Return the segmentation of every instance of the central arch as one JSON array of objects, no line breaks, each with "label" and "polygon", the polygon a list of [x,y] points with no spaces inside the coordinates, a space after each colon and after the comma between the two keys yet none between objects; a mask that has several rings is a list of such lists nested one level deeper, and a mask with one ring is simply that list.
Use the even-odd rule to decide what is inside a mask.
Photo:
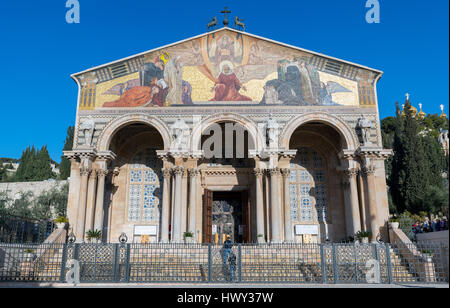
[{"label": "central arch", "polygon": [[258,152],[262,151],[264,143],[264,140],[260,130],[256,124],[251,120],[245,117],[238,114],[232,113],[222,113],[220,114],[215,114],[204,119],[195,125],[193,129],[189,143],[189,147],[191,151],[195,153],[201,151],[201,137],[203,132],[209,127],[213,124],[217,123],[222,123],[227,122],[236,123],[240,125],[246,129],[253,140],[254,144],[254,149]]}]

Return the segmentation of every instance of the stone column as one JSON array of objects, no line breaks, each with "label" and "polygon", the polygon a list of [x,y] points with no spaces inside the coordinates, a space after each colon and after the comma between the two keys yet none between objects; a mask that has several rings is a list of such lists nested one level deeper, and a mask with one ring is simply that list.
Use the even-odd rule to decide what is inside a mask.
[{"label": "stone column", "polygon": [[370,231],[372,232],[371,241],[375,241],[377,236],[379,232],[379,227],[377,223],[377,211],[376,196],[375,173],[376,170],[374,166],[368,165],[370,166],[364,166],[362,169],[364,175],[365,181],[365,191],[367,195],[368,203],[368,212]]},{"label": "stone column", "polygon": [[97,175],[97,170],[92,170],[92,171],[89,178],[88,183],[87,208],[88,212],[86,226],[87,224],[86,230],[90,230],[94,229],[95,209],[96,197]]},{"label": "stone column", "polygon": [[161,218],[161,237],[160,241],[164,243],[168,243],[169,241],[170,208],[170,191],[171,173],[171,169],[163,169],[163,175],[164,179],[163,186],[162,207]]},{"label": "stone column", "polygon": [[293,234],[291,218],[290,209],[290,169],[286,168],[281,169],[281,171],[283,179],[283,184],[284,216],[284,228],[285,242],[289,243],[293,242]]},{"label": "stone column", "polygon": [[258,168],[254,170],[255,177],[256,199],[256,215],[257,231],[257,235],[258,243],[264,243],[265,241],[264,215],[263,192],[262,177],[264,172],[263,170]]},{"label": "stone column", "polygon": [[75,235],[77,239],[77,242],[84,242],[85,234],[86,213],[87,199],[88,182],[89,176],[92,170],[92,162],[90,157],[85,157],[81,157],[80,170],[81,180],[80,182],[79,201],[78,205],[77,226]]},{"label": "stone column", "polygon": [[192,168],[188,170],[190,178],[189,193],[190,193],[189,198],[189,222],[188,229],[187,231],[191,232],[193,234],[193,238],[195,241],[197,236],[196,227],[197,207],[198,199],[197,201],[198,183],[198,177],[200,173],[199,169],[197,168]]},{"label": "stone column", "polygon": [[279,184],[278,177],[280,170],[277,166],[277,168],[268,169],[270,176],[270,186],[271,220],[271,242],[276,243],[281,243],[281,212],[278,200],[279,200]]},{"label": "stone column", "polygon": [[348,236],[353,236],[359,231],[361,231],[361,225],[360,223],[361,219],[360,215],[358,194],[357,183],[357,178],[358,170],[355,168],[350,168],[345,171],[345,179],[344,183],[345,191],[344,189],[345,199],[345,207],[346,227]]},{"label": "stone column", "polygon": [[95,229],[98,230],[102,231],[102,235],[103,234],[104,228],[104,204],[105,184],[105,180],[108,173],[106,166],[102,166],[97,170],[98,176],[97,194],[95,212]]},{"label": "stone column", "polygon": [[174,221],[172,229],[173,231],[172,238],[172,242],[178,243],[182,241],[182,229],[181,231],[182,223],[182,181],[184,170],[184,168],[179,166],[174,168],[175,179],[174,204]]}]

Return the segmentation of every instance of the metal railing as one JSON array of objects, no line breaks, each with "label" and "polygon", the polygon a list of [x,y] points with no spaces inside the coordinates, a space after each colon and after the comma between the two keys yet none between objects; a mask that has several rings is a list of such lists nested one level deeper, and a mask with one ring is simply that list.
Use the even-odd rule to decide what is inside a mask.
[{"label": "metal railing", "polygon": [[80,266],[80,282],[159,283],[312,283],[338,284],[357,283],[448,283],[448,245],[436,244],[420,245],[390,244],[236,244],[230,248],[209,244],[131,244],[127,243],[109,244],[70,243],[66,244],[42,244],[0,244],[0,281],[66,282],[67,264],[69,260],[77,260]]},{"label": "metal railing", "polygon": [[0,215],[0,243],[41,243],[45,241],[47,237],[51,234],[56,227],[52,221],[41,221],[7,215]]}]

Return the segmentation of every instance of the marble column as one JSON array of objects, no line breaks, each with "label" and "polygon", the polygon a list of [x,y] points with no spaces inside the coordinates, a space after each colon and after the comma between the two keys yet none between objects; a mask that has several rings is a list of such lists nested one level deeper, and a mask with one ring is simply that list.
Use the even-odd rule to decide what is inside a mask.
[{"label": "marble column", "polygon": [[282,176],[283,180],[283,184],[284,216],[284,234],[285,242],[286,242],[290,243],[294,241],[293,236],[293,232],[291,219],[290,206],[290,169],[286,168],[281,169],[281,171]]},{"label": "marble column", "polygon": [[271,220],[271,242],[276,243],[281,243],[281,212],[279,204],[279,185],[278,176],[280,172],[280,168],[274,168],[268,169],[270,176],[270,186]]},{"label": "marble column", "polygon": [[168,243],[169,242],[170,208],[170,191],[171,173],[171,169],[163,169],[163,176],[164,180],[163,185],[162,206],[161,216],[161,237],[160,241],[164,243]]},{"label": "marble column", "polygon": [[92,162],[90,157],[82,157],[80,165],[80,174],[81,178],[80,183],[79,197],[78,210],[76,229],[75,235],[77,239],[77,242],[84,242],[85,236],[86,211],[87,202],[87,198],[88,182],[89,176],[92,170]]},{"label": "marble column", "polygon": [[87,226],[87,230],[92,230],[94,229],[95,209],[96,198],[97,176],[97,170],[92,170],[88,182],[88,187],[87,206],[87,210],[89,210],[89,212],[87,215],[88,218],[86,224]]},{"label": "marble column", "polygon": [[263,189],[262,178],[264,172],[263,170],[258,168],[254,170],[255,178],[256,200],[256,215],[257,233],[257,237],[258,243],[264,243],[265,241],[264,215],[263,193]]},{"label": "marble column", "polygon": [[365,181],[365,191],[367,195],[368,205],[368,211],[369,225],[372,235],[370,241],[375,241],[377,236],[379,232],[379,227],[377,223],[377,209],[376,196],[375,173],[376,170],[374,166],[364,166],[362,169],[364,175]]},{"label": "marble column", "polygon": [[108,176],[108,171],[105,165],[97,170],[98,176],[97,193],[95,211],[95,227],[94,225],[95,230],[101,230],[103,235],[104,229],[104,203],[105,185],[105,181],[107,174]]},{"label": "marble column", "polygon": [[182,236],[182,197],[182,180],[184,172],[184,168],[180,166],[174,168],[175,179],[174,200],[174,218],[173,229],[172,242],[178,243],[182,242],[183,237]]},{"label": "marble column", "polygon": [[189,174],[189,178],[190,182],[189,189],[189,217],[188,231],[193,234],[193,239],[197,241],[196,223],[197,211],[197,207],[198,199],[197,201],[198,189],[198,177],[200,173],[199,168],[192,168],[188,170]]},{"label": "marble column", "polygon": [[346,222],[347,236],[353,236],[359,231],[361,231],[361,219],[359,207],[358,191],[357,186],[357,178],[358,170],[355,168],[351,168],[346,170],[345,171],[344,189],[345,199],[345,212]]}]

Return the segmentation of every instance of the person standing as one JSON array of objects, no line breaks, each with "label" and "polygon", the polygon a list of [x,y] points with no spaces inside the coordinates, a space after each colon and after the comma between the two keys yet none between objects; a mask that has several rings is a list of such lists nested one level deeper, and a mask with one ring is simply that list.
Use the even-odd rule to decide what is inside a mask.
[{"label": "person standing", "polygon": [[224,252],[224,258],[223,263],[226,264],[231,253],[231,251],[233,244],[231,240],[230,235],[227,235],[223,246]]}]

